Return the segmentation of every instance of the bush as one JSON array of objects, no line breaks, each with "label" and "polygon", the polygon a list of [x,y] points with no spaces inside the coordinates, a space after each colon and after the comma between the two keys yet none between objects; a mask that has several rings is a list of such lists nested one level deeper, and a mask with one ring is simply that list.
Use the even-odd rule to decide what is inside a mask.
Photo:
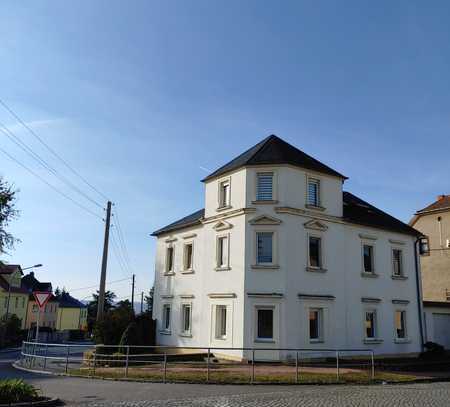
[{"label": "bush", "polygon": [[14,314],[10,314],[7,319],[5,315],[0,322],[0,339],[4,343],[0,343],[0,347],[5,346],[3,347],[13,346],[21,343],[22,339],[21,320]]},{"label": "bush", "polygon": [[0,404],[12,403],[27,402],[33,401],[39,398],[39,392],[35,387],[30,384],[26,383],[21,379],[8,379],[4,380],[0,380]]},{"label": "bush", "polygon": [[446,353],[445,349],[442,345],[432,342],[427,342],[424,344],[425,350],[425,352],[422,352],[419,357],[422,359],[428,359],[426,360],[435,359],[440,359],[445,357]]}]

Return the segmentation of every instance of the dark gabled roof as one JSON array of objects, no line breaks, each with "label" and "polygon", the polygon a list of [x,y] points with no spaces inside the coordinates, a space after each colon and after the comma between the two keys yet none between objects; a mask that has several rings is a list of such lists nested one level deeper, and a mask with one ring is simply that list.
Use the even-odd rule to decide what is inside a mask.
[{"label": "dark gabled roof", "polygon": [[286,142],[275,135],[271,135],[215,171],[202,180],[203,182],[222,175],[229,172],[245,166],[260,165],[270,165],[289,164],[298,167],[315,171],[321,173],[330,175],[345,179],[348,178]]},{"label": "dark gabled roof", "polygon": [[11,293],[28,294],[28,292],[25,288],[21,287],[16,287],[12,286],[10,287],[9,283],[7,281],[4,277],[0,275],[0,287],[4,289],[6,291],[10,291]]},{"label": "dark gabled roof", "polygon": [[164,233],[176,230],[187,227],[196,225],[201,223],[201,220],[204,216],[204,209],[201,209],[164,227],[159,229],[155,231],[150,235],[157,236]]},{"label": "dark gabled roof", "polygon": [[429,212],[450,209],[450,195],[439,195],[436,201],[424,208],[416,212],[417,215],[422,214]]},{"label": "dark gabled roof", "polygon": [[20,265],[6,264],[2,262],[0,262],[0,274],[6,275],[14,273],[15,271],[19,271],[22,275],[23,273]]},{"label": "dark gabled roof", "polygon": [[69,293],[64,292],[56,298],[60,308],[86,308],[87,306],[75,298],[70,295]]},{"label": "dark gabled roof", "polygon": [[30,273],[23,277],[22,278],[22,287],[26,288],[29,291],[43,291],[47,292],[52,291],[52,286],[51,282],[40,282],[34,277],[34,273],[30,271]]},{"label": "dark gabled roof", "polygon": [[343,191],[343,219],[349,222],[377,228],[384,229],[395,232],[417,236],[422,236],[420,232],[408,225],[386,213],[348,192]]}]

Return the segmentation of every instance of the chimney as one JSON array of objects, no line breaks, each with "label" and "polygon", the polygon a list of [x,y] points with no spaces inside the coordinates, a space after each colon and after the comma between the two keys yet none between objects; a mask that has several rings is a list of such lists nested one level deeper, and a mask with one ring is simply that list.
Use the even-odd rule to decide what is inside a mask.
[{"label": "chimney", "polygon": [[31,277],[34,277],[34,271],[31,271],[30,274]]},{"label": "chimney", "polygon": [[446,198],[448,196],[444,194],[441,195],[438,195],[437,200],[438,201],[439,201]]}]

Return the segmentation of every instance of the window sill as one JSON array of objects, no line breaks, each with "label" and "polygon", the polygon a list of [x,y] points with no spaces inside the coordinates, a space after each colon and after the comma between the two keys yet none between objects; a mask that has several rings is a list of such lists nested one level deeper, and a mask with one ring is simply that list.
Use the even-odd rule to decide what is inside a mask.
[{"label": "window sill", "polygon": [[322,339],[310,339],[310,344],[323,344],[324,342],[324,340]]},{"label": "window sill", "polygon": [[373,272],[361,272],[361,277],[366,278],[378,278],[379,276],[379,275]]},{"label": "window sill", "polygon": [[258,338],[253,341],[256,343],[275,343],[275,340],[271,339]]},{"label": "window sill", "polygon": [[165,271],[164,276],[174,276],[175,274],[175,272],[166,272]]},{"label": "window sill", "polygon": [[231,270],[231,267],[225,266],[227,267],[217,267],[213,269],[216,271],[227,271]]},{"label": "window sill", "polygon": [[383,343],[383,339],[375,338],[371,339],[373,338],[366,338],[362,341],[366,344],[379,344]]},{"label": "window sill", "polygon": [[255,200],[251,202],[254,205],[273,205],[278,204],[279,201],[277,200]]},{"label": "window sill", "polygon": [[326,209],[326,208],[319,205],[319,206],[309,204],[305,204],[305,208],[313,210],[321,211],[325,211]]},{"label": "window sill", "polygon": [[406,280],[409,278],[406,276],[401,276],[393,275],[390,277],[394,280]]},{"label": "window sill", "polygon": [[411,342],[410,338],[394,338],[394,343],[399,344],[407,344],[411,343]]},{"label": "window sill", "polygon": [[215,337],[215,340],[220,341],[225,341],[227,339],[225,335],[224,337]]},{"label": "window sill", "polygon": [[181,337],[192,338],[192,334],[188,333],[180,333],[179,336]]},{"label": "window sill", "polygon": [[216,208],[216,211],[219,212],[227,210],[232,209],[232,206],[230,205],[225,205],[227,206],[223,206]]},{"label": "window sill", "polygon": [[181,273],[182,274],[194,274],[195,272],[194,270],[190,269],[186,270],[182,270]]},{"label": "window sill", "polygon": [[275,264],[269,265],[271,264],[264,265],[266,264],[255,264],[251,265],[251,268],[257,270],[257,269],[264,270],[275,270],[280,268],[280,266]]},{"label": "window sill", "polygon": [[160,332],[159,330],[159,334],[164,335],[170,335],[172,334],[171,331],[165,330],[161,330]]},{"label": "window sill", "polygon": [[323,273],[327,272],[327,269],[319,267],[314,267],[308,266],[304,269],[308,272]]}]

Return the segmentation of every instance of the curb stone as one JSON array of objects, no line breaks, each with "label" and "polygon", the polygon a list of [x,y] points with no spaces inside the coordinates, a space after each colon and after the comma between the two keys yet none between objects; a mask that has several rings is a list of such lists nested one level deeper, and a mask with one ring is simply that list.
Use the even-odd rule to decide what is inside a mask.
[{"label": "curb stone", "polygon": [[43,400],[27,402],[15,403],[0,404],[0,407],[18,407],[33,406],[50,407],[62,405],[61,399],[57,398],[48,398],[44,400]]}]

